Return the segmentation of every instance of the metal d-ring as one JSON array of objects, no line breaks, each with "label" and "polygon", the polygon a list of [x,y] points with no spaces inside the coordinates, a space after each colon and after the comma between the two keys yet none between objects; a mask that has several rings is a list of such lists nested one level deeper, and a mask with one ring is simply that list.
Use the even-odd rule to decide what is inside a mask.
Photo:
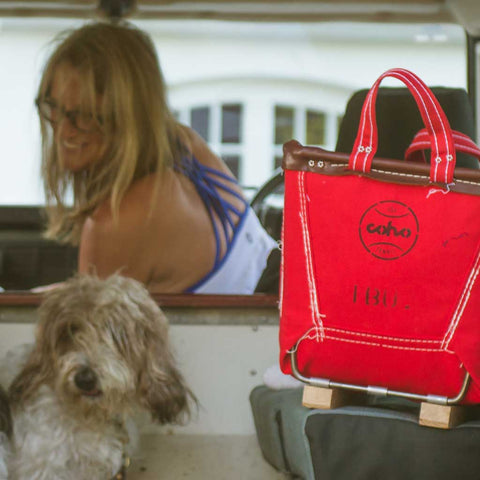
[{"label": "metal d-ring", "polygon": [[411,400],[431,403],[441,405],[452,405],[461,401],[466,395],[470,381],[470,374],[466,372],[461,389],[455,397],[449,397],[437,395],[424,395],[392,390],[384,387],[376,386],[363,386],[352,384],[337,382],[332,381],[328,379],[315,377],[307,377],[301,374],[298,368],[296,358],[296,349],[290,352],[291,366],[293,376],[297,379],[312,386],[327,388],[337,388],[350,390],[380,396],[392,396],[405,398]]}]

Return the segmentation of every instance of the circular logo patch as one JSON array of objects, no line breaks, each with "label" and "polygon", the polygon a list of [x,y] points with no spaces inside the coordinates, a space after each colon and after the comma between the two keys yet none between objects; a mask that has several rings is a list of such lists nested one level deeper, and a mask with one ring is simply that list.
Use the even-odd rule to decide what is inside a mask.
[{"label": "circular logo patch", "polygon": [[361,217],[359,228],[359,232],[361,241],[366,250],[375,257],[384,260],[395,260],[407,254],[414,246],[417,240],[419,228],[418,221],[412,209],[400,202],[387,200],[375,204],[368,208]]}]

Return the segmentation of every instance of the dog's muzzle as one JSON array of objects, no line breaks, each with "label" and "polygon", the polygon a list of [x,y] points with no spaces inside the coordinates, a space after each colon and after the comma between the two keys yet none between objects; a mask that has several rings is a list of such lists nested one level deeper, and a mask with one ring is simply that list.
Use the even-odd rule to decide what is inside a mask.
[{"label": "dog's muzzle", "polygon": [[98,388],[98,379],[96,374],[91,368],[87,367],[83,367],[74,375],[74,382],[77,388],[85,395],[96,396],[100,394],[100,390]]}]

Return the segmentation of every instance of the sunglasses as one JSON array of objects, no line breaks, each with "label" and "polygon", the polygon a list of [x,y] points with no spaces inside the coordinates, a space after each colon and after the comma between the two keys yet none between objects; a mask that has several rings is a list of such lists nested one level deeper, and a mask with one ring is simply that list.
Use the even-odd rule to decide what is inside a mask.
[{"label": "sunglasses", "polygon": [[96,130],[103,124],[103,120],[101,116],[95,115],[77,110],[66,110],[63,106],[59,106],[53,99],[45,98],[44,99],[36,98],[35,102],[39,115],[53,126],[59,123],[63,118],[67,118],[71,125],[79,131],[86,133]]}]

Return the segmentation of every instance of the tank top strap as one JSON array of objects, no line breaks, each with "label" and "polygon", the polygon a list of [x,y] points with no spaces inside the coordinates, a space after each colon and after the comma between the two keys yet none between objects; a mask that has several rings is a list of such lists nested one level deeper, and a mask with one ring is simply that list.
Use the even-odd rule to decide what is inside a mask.
[{"label": "tank top strap", "polygon": [[[236,225],[246,210],[248,203],[243,196],[228,185],[238,185],[236,179],[232,176],[213,168],[202,164],[193,156],[189,157],[184,156],[180,161],[175,164],[174,168],[190,179],[194,185],[208,212],[213,227],[216,245],[216,250],[214,270],[222,259],[221,252],[222,236],[225,243],[227,253],[231,246],[236,229]],[[242,201],[245,206],[244,212],[241,211],[229,201],[222,197],[221,191],[225,192]],[[220,221],[221,229],[218,228],[216,218]]]}]

